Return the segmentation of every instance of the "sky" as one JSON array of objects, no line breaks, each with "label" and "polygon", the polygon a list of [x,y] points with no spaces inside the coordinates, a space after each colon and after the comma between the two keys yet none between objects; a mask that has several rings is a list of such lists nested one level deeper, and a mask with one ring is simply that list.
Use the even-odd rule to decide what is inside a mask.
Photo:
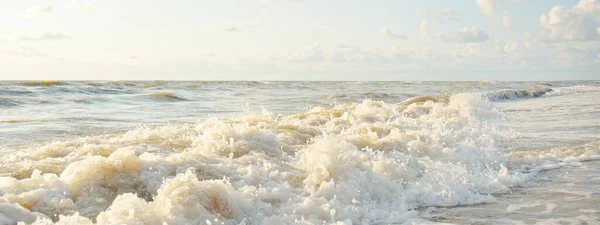
[{"label": "sky", "polygon": [[17,1],[3,0],[0,9],[0,80],[38,80],[561,80],[600,79],[600,0],[179,0],[175,1],[155,0],[21,0]]}]

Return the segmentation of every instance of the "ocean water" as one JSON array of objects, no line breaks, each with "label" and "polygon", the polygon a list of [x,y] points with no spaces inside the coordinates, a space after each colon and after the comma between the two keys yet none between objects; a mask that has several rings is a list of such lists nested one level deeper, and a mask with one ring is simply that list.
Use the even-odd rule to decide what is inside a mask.
[{"label": "ocean water", "polygon": [[243,82],[83,81],[1,81],[0,86],[0,224],[372,224],[600,224],[600,135],[600,81],[516,82]]}]

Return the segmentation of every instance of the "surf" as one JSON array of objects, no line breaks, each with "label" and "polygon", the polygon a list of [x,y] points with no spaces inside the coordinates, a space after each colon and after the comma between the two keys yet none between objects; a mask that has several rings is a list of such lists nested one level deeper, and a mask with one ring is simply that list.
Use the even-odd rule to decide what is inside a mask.
[{"label": "surf", "polygon": [[209,119],[201,123],[137,128],[124,133],[89,137],[74,141],[57,142],[3,159],[6,163],[0,166],[0,173],[11,175],[0,179],[1,200],[16,210],[26,212],[24,218],[38,217],[37,224],[71,221],[86,223],[199,223],[208,220],[224,224],[255,223],[290,223],[301,220],[313,223],[353,221],[357,222],[400,223],[415,216],[417,207],[469,205],[495,201],[489,194],[507,191],[526,176],[507,168],[506,158],[498,153],[493,140],[502,136],[490,122],[501,117],[486,100],[475,94],[457,94],[448,97],[447,102],[422,101],[417,104],[393,104],[368,99],[361,102],[340,104],[329,108],[316,107],[306,112],[280,117],[269,113],[251,114],[230,119]]}]

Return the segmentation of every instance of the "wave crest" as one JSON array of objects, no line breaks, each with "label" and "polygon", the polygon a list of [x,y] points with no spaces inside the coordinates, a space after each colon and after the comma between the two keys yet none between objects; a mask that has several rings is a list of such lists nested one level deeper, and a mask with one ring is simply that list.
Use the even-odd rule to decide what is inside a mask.
[{"label": "wave crest", "polygon": [[[105,223],[198,223],[208,220],[226,224],[294,223],[301,220],[316,223],[352,221],[358,223],[401,223],[416,215],[414,208],[432,206],[448,206],[483,203],[494,199],[488,194],[505,191],[523,179],[523,175],[506,167],[504,158],[494,144],[497,138],[502,138],[501,129],[488,122],[502,117],[491,109],[490,103],[477,94],[457,94],[444,97],[427,97],[395,104],[371,100],[336,105],[332,107],[315,107],[307,112],[284,116],[265,114],[240,116],[232,119],[209,119],[200,123],[136,128],[125,133],[89,137],[79,140],[51,143],[43,147],[3,157],[0,172],[13,177],[0,179],[0,201],[24,207],[26,212],[39,216],[38,223],[77,221]],[[58,218],[53,215],[71,215]]]},{"label": "wave crest", "polygon": [[176,94],[169,92],[157,92],[149,95],[151,98],[163,100],[171,100],[186,101],[187,99],[176,95]]},{"label": "wave crest", "polygon": [[553,92],[554,90],[550,88],[546,88],[538,87],[528,90],[507,90],[489,93],[487,94],[487,98],[491,100],[491,101],[508,100],[512,100],[526,98],[533,98],[540,97],[549,93]]}]

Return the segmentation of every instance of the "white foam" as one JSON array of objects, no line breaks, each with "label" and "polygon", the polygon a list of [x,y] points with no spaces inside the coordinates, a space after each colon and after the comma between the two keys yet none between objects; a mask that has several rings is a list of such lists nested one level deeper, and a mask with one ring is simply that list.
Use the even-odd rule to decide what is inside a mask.
[{"label": "white foam", "polygon": [[313,108],[309,112],[280,117],[268,114],[249,115],[226,120],[210,119],[198,124],[170,125],[151,128],[141,127],[122,134],[96,136],[65,142],[55,142],[41,148],[11,156],[9,174],[23,176],[27,179],[1,178],[0,191],[4,204],[20,205],[25,217],[8,215],[6,221],[31,221],[31,211],[43,214],[35,224],[60,223],[136,224],[196,224],[209,222],[213,224],[387,224],[415,221],[417,207],[466,205],[493,202],[492,193],[504,192],[525,179],[526,175],[508,168],[508,158],[502,155],[496,145],[496,139],[503,138],[504,132],[493,122],[503,118],[488,101],[475,94],[459,94],[450,97],[447,103],[428,102],[406,105],[367,100],[360,103],[341,104],[328,108]]}]

